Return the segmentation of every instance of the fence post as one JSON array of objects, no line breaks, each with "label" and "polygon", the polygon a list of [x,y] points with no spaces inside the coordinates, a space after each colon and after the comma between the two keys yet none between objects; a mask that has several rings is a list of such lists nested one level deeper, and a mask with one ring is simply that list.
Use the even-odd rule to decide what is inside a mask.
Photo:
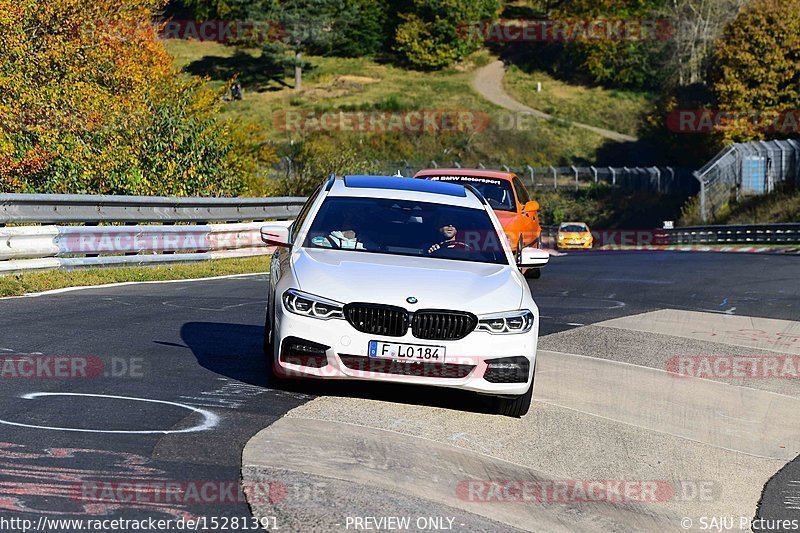
[{"label": "fence post", "polygon": [[553,176],[554,190],[557,190],[558,187],[557,182],[557,172],[555,168],[555,167],[552,166],[548,167],[552,170]]},{"label": "fence post", "polygon": [[610,172],[612,176],[612,185],[616,185],[616,172],[614,168],[612,167],[608,167]]},{"label": "fence post", "polygon": [[653,167],[654,171],[656,172],[657,182],[657,192],[661,194],[661,172],[659,168],[657,167]]},{"label": "fence post", "polygon": [[535,172],[533,167],[527,164],[526,168],[529,172],[530,176],[531,184],[532,189],[535,189]]},{"label": "fence post", "polygon": [[575,174],[575,187],[576,193],[579,189],[579,173],[577,167],[573,166],[571,166],[571,167]]},{"label": "fence post", "polygon": [[701,220],[704,224],[707,222],[706,207],[706,181],[700,178],[698,173],[696,170],[692,175],[700,182],[700,211]]},{"label": "fence post", "polygon": [[292,172],[293,170],[292,165],[292,161],[290,157],[287,156],[283,158],[286,161],[287,165],[287,178],[291,179],[292,177]]},{"label": "fence post", "polygon": [[590,166],[591,171],[592,171],[595,184],[599,183],[598,182],[598,172],[595,166]]}]

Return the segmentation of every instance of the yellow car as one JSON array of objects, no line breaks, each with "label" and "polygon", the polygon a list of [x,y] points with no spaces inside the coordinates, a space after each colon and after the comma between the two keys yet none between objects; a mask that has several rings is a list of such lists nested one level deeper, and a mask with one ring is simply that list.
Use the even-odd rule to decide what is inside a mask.
[{"label": "yellow car", "polygon": [[556,249],[576,248],[585,249],[591,249],[593,245],[593,236],[586,224],[581,222],[565,222],[560,225],[556,237]]}]

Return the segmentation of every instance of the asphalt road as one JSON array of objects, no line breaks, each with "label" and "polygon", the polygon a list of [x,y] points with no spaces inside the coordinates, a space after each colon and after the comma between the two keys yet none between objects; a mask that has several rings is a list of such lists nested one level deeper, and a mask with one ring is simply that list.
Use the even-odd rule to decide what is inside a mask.
[{"label": "asphalt road", "polygon": [[[133,285],[88,289],[44,296],[0,300],[0,358],[4,362],[0,393],[0,518],[124,518],[128,519],[250,516],[245,502],[224,492],[231,484],[239,484],[241,451],[248,439],[291,409],[319,395],[338,395],[449,407],[462,406],[465,395],[371,384],[294,384],[286,390],[267,389],[261,347],[265,282],[263,275],[203,281]],[[796,257],[772,255],[623,252],[591,252],[555,257],[540,279],[530,283],[542,315],[542,336],[588,324],[658,309],[671,308],[793,320],[800,320],[800,263]],[[760,510],[761,516],[799,516],[785,502],[800,464],[796,459],[769,482]],[[12,376],[27,356],[58,358],[65,355],[74,367],[71,378],[48,377],[55,367],[38,369],[35,376]],[[149,488],[146,494],[134,494],[121,484],[139,481]],[[167,482],[178,483],[180,495],[171,497],[157,488]],[[220,521],[210,530],[232,530]],[[191,492],[212,486],[205,495]]]}]

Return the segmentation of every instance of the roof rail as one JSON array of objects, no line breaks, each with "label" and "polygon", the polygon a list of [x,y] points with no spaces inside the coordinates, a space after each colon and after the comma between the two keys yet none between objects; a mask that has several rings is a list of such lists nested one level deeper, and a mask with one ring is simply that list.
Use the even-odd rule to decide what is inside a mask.
[{"label": "roof rail", "polygon": [[326,182],[324,189],[326,192],[331,190],[332,187],[336,178],[335,173],[332,173],[331,175]]}]

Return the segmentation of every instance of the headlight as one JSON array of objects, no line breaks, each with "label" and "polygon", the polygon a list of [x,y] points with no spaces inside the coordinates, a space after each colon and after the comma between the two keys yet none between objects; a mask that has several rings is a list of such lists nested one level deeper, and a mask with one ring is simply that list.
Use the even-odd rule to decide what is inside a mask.
[{"label": "headlight", "polygon": [[342,305],[341,303],[294,289],[289,289],[283,293],[284,306],[291,312],[300,315],[321,319],[326,319],[343,318]]},{"label": "headlight", "polygon": [[479,331],[484,331],[495,334],[513,334],[529,332],[533,326],[534,322],[534,314],[529,310],[520,310],[480,316],[476,330]]}]

